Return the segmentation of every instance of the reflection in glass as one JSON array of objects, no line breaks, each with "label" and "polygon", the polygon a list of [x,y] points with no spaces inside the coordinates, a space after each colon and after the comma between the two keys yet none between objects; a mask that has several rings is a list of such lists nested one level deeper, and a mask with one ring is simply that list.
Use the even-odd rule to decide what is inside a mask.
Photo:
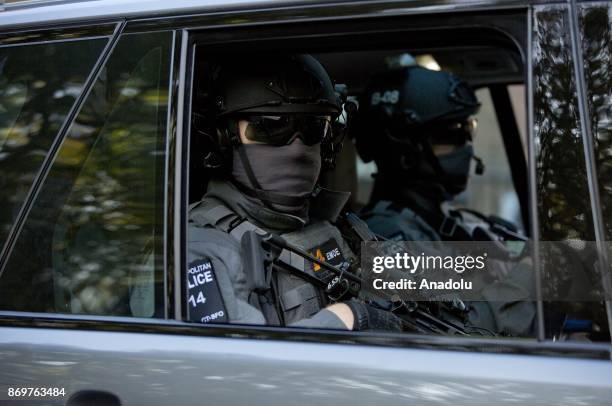
[{"label": "reflection in glass", "polygon": [[3,244],[51,145],[72,106],[79,95],[87,77],[107,41],[106,39],[95,39],[70,42],[19,46],[0,48],[0,191],[0,249]]},{"label": "reflection in glass", "polygon": [[534,110],[534,130],[536,149],[537,191],[540,240],[545,241],[557,241],[568,239],[594,240],[592,215],[590,205],[587,177],[577,101],[570,35],[570,23],[567,7],[550,7],[535,12],[534,20],[533,58]]},{"label": "reflection in glass", "polygon": [[580,129],[580,123],[572,48],[569,11],[567,6],[548,5],[537,9],[534,15],[533,47],[534,123],[539,231],[541,241],[566,241],[567,247],[561,249],[556,244],[541,244],[540,267],[545,297],[568,298],[589,298],[589,300],[554,301],[545,303],[546,336],[550,338],[563,339],[582,339],[579,333],[573,333],[566,337],[566,320],[590,320],[594,326],[588,333],[589,340],[598,341],[609,341],[605,309],[597,299],[603,297],[597,252],[586,242],[595,240],[593,219],[584,152],[583,135]]},{"label": "reflection in glass", "polygon": [[584,6],[579,11],[579,21],[584,59],[584,68],[591,123],[591,128],[593,133],[596,161],[596,168],[598,176],[602,205],[604,226],[607,240],[612,240],[612,5],[608,4]]},{"label": "reflection in glass", "polygon": [[170,33],[163,33],[125,35],[119,41],[62,145],[39,196],[33,207],[0,282],[0,307],[21,310],[152,317],[156,310],[155,294],[161,294],[162,247],[164,172]]}]

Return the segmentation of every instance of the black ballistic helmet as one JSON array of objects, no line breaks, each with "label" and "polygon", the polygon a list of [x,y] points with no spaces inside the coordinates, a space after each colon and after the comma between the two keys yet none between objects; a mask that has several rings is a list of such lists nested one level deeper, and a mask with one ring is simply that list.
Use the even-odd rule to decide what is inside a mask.
[{"label": "black ballistic helmet", "polygon": [[[210,89],[204,98],[203,110],[195,115],[194,120],[198,122],[194,127],[211,129],[198,132],[204,135],[205,149],[211,151],[204,157],[204,166],[211,169],[219,169],[226,173],[230,170],[232,151],[239,143],[239,137],[237,133],[237,118],[246,116],[263,115],[304,114],[330,117],[333,122],[342,111],[342,104],[329,76],[321,64],[311,55],[260,55],[257,59],[246,56],[236,57],[226,57],[219,60],[211,70],[210,81]],[[326,140],[322,145],[322,153],[327,161],[333,162],[337,151],[329,151],[335,146]],[[207,119],[198,120],[203,117]]]},{"label": "black ballistic helmet", "polygon": [[295,114],[328,115],[334,118],[341,112],[341,104],[330,78],[321,64],[311,55],[281,55],[282,56],[263,57],[245,62],[240,60],[231,61],[223,65],[214,84],[216,111],[218,116],[226,116],[238,113],[245,114]]},{"label": "black ballistic helmet", "polygon": [[[251,183],[251,188],[238,185],[244,193],[258,198],[269,208],[274,209],[273,204],[290,205],[294,206],[303,203],[301,197],[288,196],[263,190],[255,176],[238,134],[238,121],[243,117],[294,115],[329,116],[332,122],[342,113],[342,103],[329,76],[321,64],[311,55],[288,55],[260,55],[256,58],[250,58],[246,56],[226,58],[218,63],[212,76],[212,83],[205,114],[213,119],[214,132],[200,131],[210,142],[208,146],[209,152],[204,159],[204,167],[220,170],[226,174],[231,173],[232,155],[236,150]],[[338,148],[331,133],[321,139],[321,152],[323,161],[333,162]]]},{"label": "black ballistic helmet", "polygon": [[[456,183],[464,183],[465,179],[453,179],[453,176],[444,172],[431,147],[433,137],[442,136],[447,140],[454,135],[449,129],[453,124],[465,122],[467,118],[477,112],[480,105],[473,91],[467,84],[451,73],[431,70],[416,66],[409,66],[374,77],[367,88],[361,103],[361,109],[351,132],[355,139],[358,152],[365,162],[376,161],[380,171],[391,170],[407,182],[412,180],[437,182],[454,194],[456,189]],[[456,131],[457,138],[464,142],[468,134]]]}]

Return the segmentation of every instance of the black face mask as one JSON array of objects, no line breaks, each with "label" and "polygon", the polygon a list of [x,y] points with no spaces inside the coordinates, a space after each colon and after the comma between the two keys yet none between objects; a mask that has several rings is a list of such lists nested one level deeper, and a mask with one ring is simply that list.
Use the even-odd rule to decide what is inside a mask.
[{"label": "black face mask", "polygon": [[451,153],[443,155],[438,157],[439,164],[442,169],[448,176],[447,183],[445,184],[448,192],[454,195],[461,193],[466,189],[469,176],[471,162],[474,156],[474,151],[471,143],[468,143]]},{"label": "black face mask", "polygon": [[232,175],[238,187],[247,195],[258,198],[268,207],[275,210],[285,212],[292,212],[302,209],[310,196],[316,184],[321,167],[320,143],[310,146],[306,145],[299,139],[295,139],[291,144],[280,146],[275,146],[267,144],[241,144],[234,153]]}]

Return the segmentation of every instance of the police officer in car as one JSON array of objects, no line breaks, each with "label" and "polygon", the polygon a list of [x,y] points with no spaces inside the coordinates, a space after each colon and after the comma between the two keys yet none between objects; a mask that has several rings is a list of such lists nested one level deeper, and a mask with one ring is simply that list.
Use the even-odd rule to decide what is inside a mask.
[{"label": "police officer in car", "polygon": [[[374,160],[378,169],[370,202],[360,215],[373,231],[384,238],[401,241],[437,241],[436,248],[444,245],[443,241],[492,241],[511,256],[516,256],[526,240],[512,223],[471,210],[461,210],[452,205],[453,198],[467,188],[472,160],[476,162],[476,173],[482,173],[484,165],[474,154],[472,138],[476,125],[473,115],[479,110],[479,103],[472,89],[463,81],[451,73],[430,70],[417,66],[404,66],[382,76],[373,78],[365,93],[352,133],[360,156],[367,162]],[[494,301],[500,289],[516,291],[516,297],[532,298],[533,275],[530,266],[499,261],[496,266],[507,276],[509,272],[513,278],[503,284],[492,284],[483,295],[489,302],[472,303],[470,314],[472,324],[499,333],[526,335],[531,334],[534,324],[535,306],[527,300],[511,303]]]},{"label": "police officer in car", "polygon": [[333,224],[348,199],[348,193],[330,191],[316,186],[322,164],[334,158],[331,125],[343,109],[328,74],[316,59],[308,55],[282,55],[259,60],[225,59],[219,63],[211,84],[210,104],[203,113],[212,119],[211,129],[203,134],[209,144],[205,164],[214,174],[201,201],[191,205],[189,212],[189,237],[187,283],[189,319],[196,322],[260,324],[345,329],[369,329],[400,330],[399,318],[356,300],[332,301],[317,281],[328,282],[333,276],[317,265],[292,252],[281,251],[279,260],[291,265],[292,273],[267,264],[265,278],[253,274],[261,271],[259,264],[246,259],[254,257],[243,240],[252,232],[279,235],[285,241],[348,271],[357,258]]}]

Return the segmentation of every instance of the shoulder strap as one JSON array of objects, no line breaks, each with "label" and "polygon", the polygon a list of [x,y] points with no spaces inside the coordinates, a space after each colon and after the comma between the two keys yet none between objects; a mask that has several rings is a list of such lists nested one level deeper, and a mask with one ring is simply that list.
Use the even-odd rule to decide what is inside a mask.
[{"label": "shoulder strap", "polygon": [[[212,227],[229,234],[232,237],[240,244],[242,243],[242,238],[246,232],[253,230],[259,234],[265,235],[266,232],[239,215],[221,203],[215,205],[203,203],[202,205],[198,204],[190,208],[190,219],[199,225],[205,227]],[[278,290],[272,278],[265,278],[270,285],[265,288],[254,289],[253,291],[256,295],[256,300],[266,320],[269,325],[283,325],[283,321],[277,308],[277,301],[276,297]],[[245,272],[258,272],[257,270],[249,270],[245,269]],[[259,272],[266,272],[263,267]]]},{"label": "shoulder strap", "polygon": [[377,241],[378,239],[376,235],[368,226],[366,222],[361,219],[355,214],[351,212],[347,212],[344,216],[351,230],[358,236],[361,241]]},{"label": "shoulder strap", "polygon": [[263,236],[266,232],[249,221],[220,203],[210,208],[205,204],[198,207],[200,205],[195,205],[193,210],[190,210],[190,219],[194,221],[199,225],[212,227],[229,234],[236,240],[240,242],[245,233],[252,230]]},{"label": "shoulder strap", "polygon": [[473,240],[471,233],[464,227],[460,224],[460,217],[451,215],[454,213],[440,215],[430,212],[420,211],[416,211],[410,208],[395,204],[393,202],[383,200],[376,203],[372,209],[361,214],[361,218],[367,218],[374,215],[388,215],[392,213],[403,216],[412,218],[416,216],[434,232],[440,235],[443,240],[468,241]]},{"label": "shoulder strap", "polygon": [[[212,208],[202,207],[197,209],[190,214],[190,218],[195,221],[198,225],[212,227],[229,234],[240,244],[245,233],[249,231],[254,231],[258,234],[265,235],[268,233],[262,229],[225,206],[220,203]],[[287,250],[282,250],[279,257],[280,260],[301,270],[305,269],[305,260],[298,255]]]},{"label": "shoulder strap", "polygon": [[464,241],[472,241],[473,237],[469,231],[460,223],[460,218],[447,214],[439,216],[431,217],[432,222],[431,226],[441,235],[443,240]]},{"label": "shoulder strap", "polygon": [[487,216],[474,210],[466,208],[457,208],[456,211],[460,213],[463,212],[470,214],[486,223],[489,231],[505,240],[522,241],[527,241],[528,239],[526,236],[520,233],[518,227],[513,223],[497,216],[493,215]]}]

